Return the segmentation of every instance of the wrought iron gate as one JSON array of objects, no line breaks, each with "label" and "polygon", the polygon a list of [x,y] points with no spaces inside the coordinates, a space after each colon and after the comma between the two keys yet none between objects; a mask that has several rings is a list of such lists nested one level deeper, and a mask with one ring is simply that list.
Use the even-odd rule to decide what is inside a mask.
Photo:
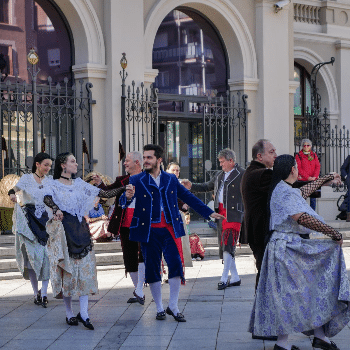
[{"label": "wrought iron gate", "polygon": [[[191,159],[187,176],[192,180],[199,182],[206,181],[219,167],[217,156],[220,150],[227,147],[236,151],[238,163],[245,167],[248,161],[247,142],[247,116],[250,111],[247,105],[247,95],[238,92],[234,95],[227,92],[226,96],[217,97],[158,94],[157,89],[146,89],[142,83],[138,88],[134,81],[128,88],[125,84],[127,74],[125,70],[126,66],[121,65],[123,69],[120,73],[122,80],[121,114],[122,118],[122,142],[126,152],[135,151],[142,151],[143,146],[148,143],[160,143],[167,150],[172,148],[171,156],[165,157],[165,163],[176,160],[184,165],[180,158],[180,147],[186,154],[186,163]],[[181,135],[180,123],[187,123],[190,135],[187,140],[187,145],[176,145],[176,135]]]},{"label": "wrought iron gate", "polygon": [[85,163],[85,170],[92,170],[92,104],[96,102],[92,101],[91,83],[79,80],[76,85],[70,86],[66,77],[63,82],[54,85],[49,77],[46,85],[37,85],[35,79],[29,84],[22,82],[17,77],[12,82],[8,79],[4,82],[0,82],[0,133],[3,137],[3,141],[0,146],[0,176],[12,173],[21,174],[29,171],[33,156],[41,150],[49,154],[54,158],[60,153],[69,151],[75,155],[79,165],[78,176],[81,175],[83,161],[82,144],[84,138],[89,152],[89,161]]}]

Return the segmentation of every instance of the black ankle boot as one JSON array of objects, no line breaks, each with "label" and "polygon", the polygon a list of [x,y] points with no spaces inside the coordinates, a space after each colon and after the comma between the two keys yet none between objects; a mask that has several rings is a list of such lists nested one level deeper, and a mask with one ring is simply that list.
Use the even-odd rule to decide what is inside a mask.
[{"label": "black ankle boot", "polygon": [[35,298],[34,296],[34,303],[37,305],[42,305],[42,303],[41,290],[39,290],[36,296]]},{"label": "black ankle boot", "polygon": [[43,296],[45,297],[42,297],[42,304],[41,305],[45,308],[47,308],[48,301],[47,296]]}]

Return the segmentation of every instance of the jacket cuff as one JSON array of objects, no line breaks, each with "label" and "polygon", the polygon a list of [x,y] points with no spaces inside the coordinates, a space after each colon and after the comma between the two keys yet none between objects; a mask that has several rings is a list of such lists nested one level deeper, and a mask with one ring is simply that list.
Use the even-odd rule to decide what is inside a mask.
[{"label": "jacket cuff", "polygon": [[130,205],[134,198],[134,195],[129,201],[127,198],[125,194],[125,191],[121,196],[119,200],[119,204],[123,210],[124,209],[125,209]]}]

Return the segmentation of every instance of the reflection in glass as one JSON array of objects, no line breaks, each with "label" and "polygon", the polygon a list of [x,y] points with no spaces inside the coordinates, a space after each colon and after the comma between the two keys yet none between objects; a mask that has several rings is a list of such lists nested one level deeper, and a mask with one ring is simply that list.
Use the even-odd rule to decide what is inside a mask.
[{"label": "reflection in glass", "polygon": [[186,9],[187,10],[173,10],[164,19],[159,28],[154,42],[153,51],[153,68],[160,71],[155,81],[155,85],[161,93],[179,94],[188,95],[214,95],[214,90],[217,90],[219,94],[225,93],[227,89],[227,83],[226,60],[224,48],[218,35],[209,22],[201,16],[194,12]]}]

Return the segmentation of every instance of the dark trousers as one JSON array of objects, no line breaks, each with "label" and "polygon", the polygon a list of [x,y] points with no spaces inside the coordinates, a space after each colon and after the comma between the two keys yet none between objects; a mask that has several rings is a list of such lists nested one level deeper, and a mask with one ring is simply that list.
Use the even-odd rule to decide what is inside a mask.
[{"label": "dark trousers", "polygon": [[251,249],[252,249],[255,260],[256,266],[258,272],[256,278],[255,291],[257,288],[260,276],[260,273],[264,255],[265,250],[265,246],[263,245],[261,245],[249,244]]},{"label": "dark trousers", "polygon": [[169,279],[179,276],[182,280],[184,277],[182,264],[179,252],[175,242],[170,232],[165,228],[157,228],[151,227],[149,239],[148,243],[141,243],[142,252],[145,263],[145,283],[152,283],[161,281],[161,258],[163,254],[168,267],[168,275]]},{"label": "dark trousers", "polygon": [[121,227],[120,232],[121,245],[122,245],[123,258],[125,267],[125,272],[138,272],[138,263],[143,262],[143,258],[142,254],[141,249],[139,249],[139,242],[130,241],[129,237],[130,229],[127,227]]}]

